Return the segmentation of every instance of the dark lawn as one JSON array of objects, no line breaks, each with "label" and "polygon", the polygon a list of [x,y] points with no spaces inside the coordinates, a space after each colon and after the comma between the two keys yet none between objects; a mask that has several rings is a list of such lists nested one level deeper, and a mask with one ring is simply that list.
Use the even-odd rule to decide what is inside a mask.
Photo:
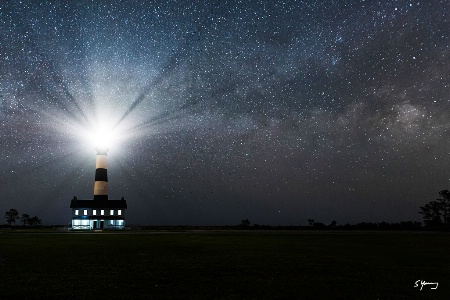
[{"label": "dark lawn", "polygon": [[[93,233],[86,234],[70,233],[53,234],[47,233],[21,233],[12,231],[0,233],[0,299],[37,297],[42,298],[131,298],[150,299],[155,298],[176,299],[411,299],[419,297],[425,299],[450,299],[450,234],[419,232],[307,232],[303,231],[287,232],[171,232],[103,234]],[[419,279],[439,283],[438,289],[432,290],[430,285],[414,288],[414,283]]]}]

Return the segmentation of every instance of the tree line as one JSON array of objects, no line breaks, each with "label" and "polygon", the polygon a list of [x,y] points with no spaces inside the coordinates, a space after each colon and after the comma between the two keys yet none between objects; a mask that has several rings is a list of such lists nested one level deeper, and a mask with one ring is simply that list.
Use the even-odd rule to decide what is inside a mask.
[{"label": "tree line", "polygon": [[24,227],[25,226],[38,226],[42,224],[41,219],[36,216],[32,217],[29,216],[31,215],[25,214],[21,214],[23,215],[19,216],[19,212],[15,209],[10,209],[9,211],[5,212],[5,217],[9,225],[13,225],[17,222],[15,221],[20,219]]},{"label": "tree line", "polygon": [[443,229],[447,230],[450,229],[450,190],[441,190],[439,193],[440,197],[435,200],[431,201],[420,208],[419,214],[421,214],[423,218],[425,226],[434,229]]},{"label": "tree line", "polygon": [[[424,222],[425,228],[436,230],[450,230],[450,190],[441,190],[439,193],[440,197],[420,207],[419,214],[421,214]],[[313,219],[308,219],[309,227],[320,229],[351,229],[349,228],[358,229],[403,229],[416,230],[422,228],[422,222],[411,221],[396,223],[385,223],[387,222],[376,223],[364,222],[353,225],[348,224],[342,225],[337,225],[337,223],[334,219],[328,226],[321,222],[317,222]],[[23,214],[19,217],[19,212],[15,209],[11,209],[5,213],[5,217],[9,225],[15,224],[17,220],[21,220],[23,226],[37,226],[42,224],[41,220],[37,216],[31,217],[27,214]],[[249,228],[251,223],[248,219],[242,220],[238,227],[243,228]],[[262,228],[270,228],[273,226],[255,224],[251,227]],[[296,226],[300,228],[304,226]]]},{"label": "tree line", "polygon": [[350,229],[373,230],[381,229],[382,230],[394,230],[398,229],[407,230],[419,230],[424,228],[434,230],[450,230],[450,190],[441,190],[439,193],[440,197],[427,203],[423,207],[421,205],[418,213],[422,215],[424,225],[423,227],[421,222],[411,221],[396,223],[388,223],[384,222],[378,223],[363,222],[353,225],[348,224],[342,225],[337,225],[336,221],[333,220],[329,225],[319,222],[317,222],[313,219],[308,219],[309,226],[315,229],[327,229],[331,228],[338,229]]}]

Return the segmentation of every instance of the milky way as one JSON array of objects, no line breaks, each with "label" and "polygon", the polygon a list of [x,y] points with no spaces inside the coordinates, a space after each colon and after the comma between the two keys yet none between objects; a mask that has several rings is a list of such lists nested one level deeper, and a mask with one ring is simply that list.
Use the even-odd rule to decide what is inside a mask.
[{"label": "milky way", "polygon": [[156,225],[175,224],[235,225],[248,218],[252,223],[278,225],[306,225],[308,217],[326,223],[335,220],[339,223],[420,220],[417,208],[436,197],[441,189],[449,189],[450,30],[450,5],[448,1],[194,1],[98,1],[2,1],[0,5],[0,190],[0,210],[15,208],[20,212],[39,216],[45,224],[66,224],[70,222],[70,199],[92,199],[95,168],[95,150],[85,143],[85,134],[105,121],[113,124],[120,137],[108,153],[110,198],[117,199],[124,196],[128,202],[127,223]]}]

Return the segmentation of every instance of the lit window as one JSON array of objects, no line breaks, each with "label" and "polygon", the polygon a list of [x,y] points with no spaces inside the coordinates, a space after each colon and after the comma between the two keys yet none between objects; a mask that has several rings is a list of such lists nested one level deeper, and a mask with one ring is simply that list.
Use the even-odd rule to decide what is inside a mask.
[{"label": "lit window", "polygon": [[93,215],[97,215],[97,214],[96,210],[93,210]]},{"label": "lit window", "polygon": [[114,215],[114,210],[110,210],[110,215]]},{"label": "lit window", "polygon": [[87,215],[88,213],[88,211],[86,210],[84,210],[84,215]]},{"label": "lit window", "polygon": [[104,210],[101,210],[101,215],[104,215]]},{"label": "lit window", "polygon": [[79,210],[77,210],[79,209],[75,210],[75,215],[78,215],[79,214]]},{"label": "lit window", "polygon": [[121,215],[122,213],[122,211],[120,210],[118,210],[118,215]]}]

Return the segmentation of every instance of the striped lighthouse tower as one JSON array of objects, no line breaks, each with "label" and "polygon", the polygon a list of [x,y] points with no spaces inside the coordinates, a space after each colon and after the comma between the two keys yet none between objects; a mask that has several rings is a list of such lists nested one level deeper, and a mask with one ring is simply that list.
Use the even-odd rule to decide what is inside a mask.
[{"label": "striped lighthouse tower", "polygon": [[94,200],[78,200],[75,196],[71,201],[70,207],[72,210],[72,230],[108,230],[125,229],[125,212],[127,208],[127,203],[123,196],[121,200],[110,200],[108,193],[108,181],[107,170],[108,166],[107,161],[107,153],[109,149],[105,146],[95,147],[97,152],[96,159],[96,166],[94,190]]},{"label": "striped lighthouse tower", "polygon": [[96,170],[95,174],[94,195],[94,200],[108,200],[108,189],[107,166],[107,153],[108,149],[95,148],[97,152],[96,159]]}]

